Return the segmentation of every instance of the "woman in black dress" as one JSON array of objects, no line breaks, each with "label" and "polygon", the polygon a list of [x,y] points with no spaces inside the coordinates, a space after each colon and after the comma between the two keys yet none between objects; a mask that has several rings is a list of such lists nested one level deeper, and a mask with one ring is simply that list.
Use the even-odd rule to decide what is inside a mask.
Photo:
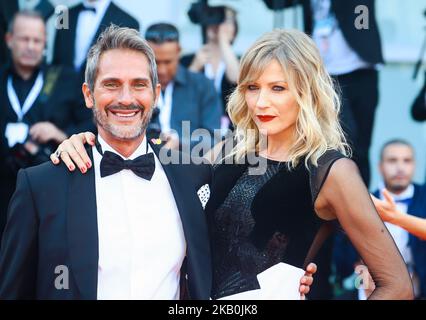
[{"label": "woman in black dress", "polygon": [[[228,111],[236,130],[231,148],[223,147],[219,150],[233,150],[215,157],[214,172],[210,198],[206,209],[212,241],[213,269],[213,298],[219,298],[233,294],[259,288],[256,275],[279,262],[283,262],[299,267],[306,265],[308,252],[322,225],[336,218],[357,249],[371,273],[376,285],[370,299],[408,299],[413,297],[411,281],[405,265],[390,235],[378,215],[353,161],[347,158],[349,151],[338,120],[339,100],[313,41],[302,32],[275,30],[259,38],[242,58],[237,88],[230,97]],[[250,174],[249,156],[263,160],[263,174]],[[266,147],[262,146],[262,138],[266,138]],[[322,273],[319,267],[317,278]],[[231,160],[235,164],[225,164]]]}]

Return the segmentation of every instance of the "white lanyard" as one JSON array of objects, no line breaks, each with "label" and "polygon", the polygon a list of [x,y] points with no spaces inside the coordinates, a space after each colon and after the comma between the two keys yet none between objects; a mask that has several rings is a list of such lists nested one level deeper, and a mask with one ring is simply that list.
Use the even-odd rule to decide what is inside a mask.
[{"label": "white lanyard", "polygon": [[7,86],[7,92],[10,103],[18,118],[18,122],[21,122],[25,114],[30,110],[41,91],[44,83],[43,76],[42,72],[40,71],[33,86],[30,91],[22,107],[22,109],[15,90],[12,84],[12,77],[10,76],[8,77]]},{"label": "white lanyard", "polygon": [[163,132],[169,132],[171,128],[170,129],[170,124],[172,104],[172,99],[174,83],[170,82],[166,87],[164,94],[164,98],[161,92],[157,103],[157,105],[160,109],[159,120],[160,124],[162,133]]}]

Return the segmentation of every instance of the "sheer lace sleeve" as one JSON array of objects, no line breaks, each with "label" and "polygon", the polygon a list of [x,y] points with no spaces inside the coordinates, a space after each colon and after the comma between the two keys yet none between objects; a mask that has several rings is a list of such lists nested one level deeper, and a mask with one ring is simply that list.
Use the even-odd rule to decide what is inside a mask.
[{"label": "sheer lace sleeve", "polygon": [[335,158],[319,180],[321,182],[316,201],[320,210],[326,212],[327,216],[335,216],[362,258],[375,282],[376,287],[369,299],[413,299],[413,290],[410,277],[405,264],[390,234],[376,211],[368,192],[361,178],[357,167],[353,161],[346,158]]},{"label": "sheer lace sleeve", "polygon": [[329,150],[323,155],[318,159],[318,166],[311,165],[309,168],[310,172],[310,186],[312,197],[312,203],[314,203],[318,196],[320,190],[326,178],[333,163],[340,158],[344,158],[343,154],[336,150]]}]

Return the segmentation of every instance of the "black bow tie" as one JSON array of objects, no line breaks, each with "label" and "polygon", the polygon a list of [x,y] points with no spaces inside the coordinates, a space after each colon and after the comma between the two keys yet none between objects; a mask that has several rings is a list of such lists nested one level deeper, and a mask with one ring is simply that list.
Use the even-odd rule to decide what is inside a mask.
[{"label": "black bow tie", "polygon": [[133,171],[133,173],[142,178],[150,181],[154,173],[155,169],[155,160],[153,152],[147,153],[136,158],[132,160],[125,160],[117,154],[109,151],[102,152],[99,144],[97,142],[96,146],[99,152],[99,153],[103,155],[100,165],[100,174],[102,178],[119,172],[124,169],[128,169]]}]

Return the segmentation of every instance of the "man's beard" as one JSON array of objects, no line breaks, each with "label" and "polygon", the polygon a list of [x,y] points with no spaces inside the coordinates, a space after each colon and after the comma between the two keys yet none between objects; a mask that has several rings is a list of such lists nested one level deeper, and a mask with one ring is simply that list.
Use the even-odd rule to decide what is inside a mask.
[{"label": "man's beard", "polygon": [[[152,116],[153,108],[149,109],[148,113],[145,112],[146,108],[141,105],[131,105],[127,107],[119,106],[114,106],[114,105],[106,107],[105,110],[100,111],[96,106],[96,102],[92,108],[95,124],[99,126],[116,138],[122,140],[132,140],[139,137],[144,134],[147,128]],[[132,111],[130,110],[140,111],[140,114],[142,121],[134,125],[117,125],[109,123],[108,120],[107,112],[112,110],[116,111],[121,110]]]},{"label": "man's beard", "polygon": [[390,192],[398,194],[398,193],[402,192],[408,188],[409,184],[403,184],[405,185],[399,184],[389,184],[384,186],[386,186],[386,187]]},{"label": "man's beard", "polygon": [[384,184],[385,182],[385,187],[392,193],[398,194],[398,193],[402,192],[406,189],[407,189],[410,184],[410,181],[406,180],[405,182],[397,182],[393,181],[395,175],[387,180],[385,178]]}]

